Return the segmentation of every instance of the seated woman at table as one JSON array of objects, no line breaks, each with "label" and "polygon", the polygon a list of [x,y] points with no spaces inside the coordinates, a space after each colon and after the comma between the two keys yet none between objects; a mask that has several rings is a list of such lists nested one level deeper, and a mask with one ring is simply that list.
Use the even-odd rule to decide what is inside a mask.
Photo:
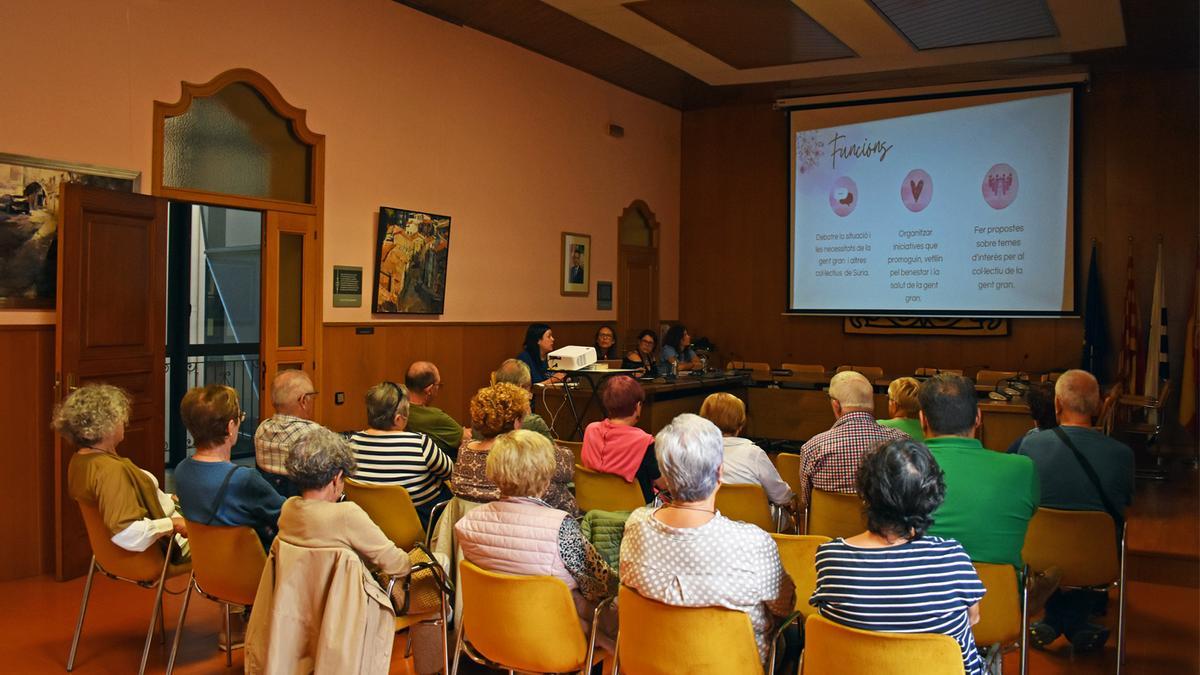
[{"label": "seated woman at table", "polygon": [[529,367],[533,384],[551,384],[565,379],[565,373],[550,373],[547,356],[553,350],[555,341],[550,326],[543,323],[533,323],[527,329],[523,349],[516,357]]},{"label": "seated woman at table", "polygon": [[897,429],[907,434],[916,441],[924,441],[924,435],[918,418],[920,407],[918,396],[920,384],[914,377],[903,377],[893,380],[888,386],[888,411],[890,419],[878,420],[878,424]]},{"label": "seated woman at table", "polygon": [[[454,495],[469,502],[484,503],[495,501],[501,498],[500,488],[487,476],[486,468],[488,455],[498,435],[520,428],[520,424],[529,411],[529,393],[519,387],[506,383],[498,383],[479,390],[471,400],[469,408],[472,426],[472,438],[463,440],[451,477]],[[574,455],[568,448],[556,446],[556,470],[542,498],[549,505],[577,516],[580,511],[568,486],[574,479]]]},{"label": "seated woman at table", "polygon": [[966,675],[983,675],[985,669],[970,628],[979,621],[979,603],[985,591],[966,551],[958,541],[924,534],[933,521],[931,516],[942,503],[946,492],[943,473],[925,445],[902,436],[866,453],[856,474],[857,489],[867,506],[867,531],[820,545],[816,554],[816,587],[809,601],[829,620],[860,630],[909,633],[938,633],[951,636],[960,644]]},{"label": "seated woman at table", "polygon": [[700,416],[712,422],[721,431],[724,448],[724,466],[722,484],[749,484],[762,486],[771,504],[779,507],[790,508],[795,495],[763,450],[749,440],[738,436],[746,424],[745,404],[738,398],[726,392],[718,392],[708,396],[701,405]]},{"label": "seated woman at table", "polygon": [[594,346],[597,356],[598,361],[621,359],[620,351],[616,344],[616,338],[614,329],[609,325],[605,324],[600,326],[596,333],[594,341]]},{"label": "seated woman at table", "polygon": [[702,369],[702,363],[699,357],[691,346],[691,337],[686,328],[681,324],[676,324],[669,328],[663,340],[664,344],[660,358],[660,369],[665,373],[671,371],[672,364],[676,365],[679,372]]},{"label": "seated woman at table", "polygon": [[595,471],[617,475],[628,483],[638,480],[646,504],[653,500],[655,483],[661,475],[653,450],[654,437],[637,426],[645,396],[644,390],[638,382],[629,376],[620,375],[605,380],[600,389],[600,399],[609,418],[588,425],[584,434],[581,456],[581,465]]},{"label": "seated woman at table", "polygon": [[660,376],[659,363],[657,352],[657,336],[654,331],[647,329],[640,332],[638,336],[638,343],[635,350],[628,352],[622,361],[621,369],[636,369],[635,377],[642,378],[652,378]]}]

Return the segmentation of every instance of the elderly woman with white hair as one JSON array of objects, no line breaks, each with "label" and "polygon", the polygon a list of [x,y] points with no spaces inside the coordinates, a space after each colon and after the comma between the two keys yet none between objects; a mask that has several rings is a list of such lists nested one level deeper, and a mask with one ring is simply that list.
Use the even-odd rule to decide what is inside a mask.
[{"label": "elderly woman with white hair", "polygon": [[715,497],[721,481],[724,450],[721,433],[713,423],[691,413],[678,416],[655,436],[655,453],[673,502],[660,508],[644,507],[634,512],[627,521],[621,549],[620,581],[641,595],[669,605],[692,607],[720,606],[749,614],[761,660],[765,661],[770,649],[770,635],[779,617],[786,617],[794,607],[795,585],[782,566],[776,544],[767,533],[754,525],[730,520],[716,510]]}]

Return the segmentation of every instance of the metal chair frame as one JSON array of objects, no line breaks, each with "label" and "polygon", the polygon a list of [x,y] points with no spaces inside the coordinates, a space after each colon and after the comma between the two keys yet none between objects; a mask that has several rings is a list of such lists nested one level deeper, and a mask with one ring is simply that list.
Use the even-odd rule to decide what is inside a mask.
[{"label": "metal chair frame", "polygon": [[1024,565],[1019,580],[1021,593],[1020,598],[1020,626],[1017,641],[1006,644],[997,643],[982,647],[986,650],[985,663],[985,671],[994,675],[1002,675],[1002,669],[1003,655],[1010,652],[1014,649],[1020,649],[1020,675],[1026,675],[1028,668],[1028,651],[1029,611],[1028,598],[1030,582],[1030,569],[1028,565]]},{"label": "metal chair frame", "polygon": [[[448,629],[448,616],[447,597],[455,594],[453,583],[447,577],[445,571],[436,560],[427,546],[417,543],[416,548],[423,551],[430,561],[418,563],[411,567],[408,576],[390,576],[385,591],[391,598],[395,584],[400,580],[405,586],[405,603],[396,616],[397,631],[410,629],[414,625],[420,623],[430,623],[441,627],[441,639],[443,667],[442,673],[450,673]],[[439,610],[436,619],[425,618],[428,614],[408,615],[407,611],[410,598],[409,587],[413,574],[427,569],[432,570],[439,589]],[[406,634],[405,657],[410,656],[412,647],[411,630]],[[437,505],[444,508],[448,500]]]},{"label": "metal chair frame", "polygon": [[232,653],[234,649],[232,642],[231,617],[231,607],[236,606],[244,609],[250,606],[231,602],[204,591],[196,580],[194,570],[190,576],[188,584],[185,590],[176,630],[173,641],[165,673],[171,675],[175,662],[187,611],[190,603],[192,589],[209,600],[221,604],[223,609],[222,631],[225,637],[226,650],[226,668],[232,667]]}]

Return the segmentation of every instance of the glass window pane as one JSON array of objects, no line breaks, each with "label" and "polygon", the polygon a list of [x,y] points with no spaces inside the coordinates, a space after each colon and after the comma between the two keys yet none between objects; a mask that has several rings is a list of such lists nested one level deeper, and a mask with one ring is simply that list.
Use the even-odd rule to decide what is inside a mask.
[{"label": "glass window pane", "polygon": [[284,232],[280,234],[279,248],[278,285],[279,290],[278,307],[278,347],[295,347],[302,346],[303,296],[303,272],[304,234]]},{"label": "glass window pane", "polygon": [[262,215],[257,212],[205,206],[193,206],[191,281],[192,344],[217,344],[258,343],[260,338],[260,292]]},{"label": "glass window pane", "polygon": [[653,246],[651,230],[645,219],[637,209],[631,208],[624,214],[619,223],[619,244],[649,247]]},{"label": "glass window pane", "polygon": [[194,99],[185,114],[164,119],[163,170],[163,186],[311,204],[310,184],[312,149],[295,136],[288,120],[275,114],[266,101],[249,85],[235,82],[211,97]]}]

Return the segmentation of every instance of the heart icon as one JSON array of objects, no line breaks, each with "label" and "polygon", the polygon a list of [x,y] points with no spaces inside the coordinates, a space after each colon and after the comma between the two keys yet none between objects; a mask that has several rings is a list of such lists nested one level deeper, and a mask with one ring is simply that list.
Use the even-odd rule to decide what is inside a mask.
[{"label": "heart icon", "polygon": [[912,198],[914,202],[919,201],[921,193],[924,187],[924,180],[922,179],[915,182],[911,180],[909,181],[912,194]]}]

